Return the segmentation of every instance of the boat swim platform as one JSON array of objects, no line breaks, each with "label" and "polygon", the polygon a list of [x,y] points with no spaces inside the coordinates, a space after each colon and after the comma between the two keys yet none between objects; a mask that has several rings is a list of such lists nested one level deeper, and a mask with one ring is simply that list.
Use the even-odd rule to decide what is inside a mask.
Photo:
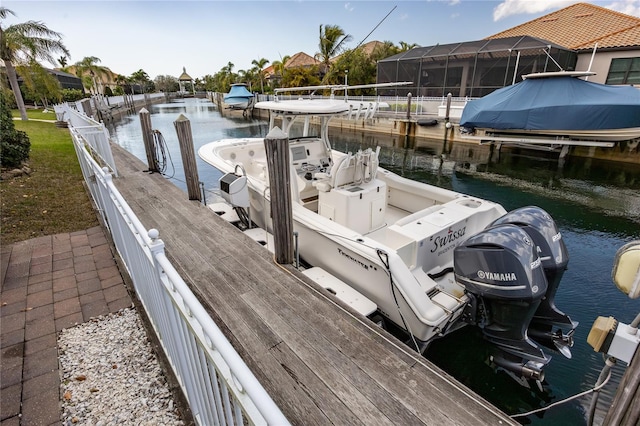
[{"label": "boat swim platform", "polygon": [[197,201],[189,201],[185,193],[160,174],[149,174],[145,164],[119,146],[111,145],[119,175],[113,182],[145,227],[158,229],[168,258],[289,421],[293,424],[318,425],[326,424],[373,425],[518,425],[515,421],[433,364],[354,311],[290,265],[277,265],[270,252]]}]

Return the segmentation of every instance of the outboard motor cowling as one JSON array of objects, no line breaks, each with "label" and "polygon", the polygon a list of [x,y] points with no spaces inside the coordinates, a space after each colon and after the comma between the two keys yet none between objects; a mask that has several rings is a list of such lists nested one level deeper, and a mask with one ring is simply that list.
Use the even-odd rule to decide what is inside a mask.
[{"label": "outboard motor cowling", "polygon": [[454,250],[454,271],[456,281],[464,287],[472,300],[464,314],[464,320],[479,326],[486,338],[500,349],[493,357],[495,364],[508,369],[517,374],[531,370],[530,366],[534,365],[530,378],[542,380],[541,367],[551,359],[528,337],[529,324],[547,290],[547,282],[535,247],[527,233],[517,226],[506,224],[489,228],[469,238]]},{"label": "outboard motor cowling", "polygon": [[[571,320],[569,316],[558,309],[555,304],[555,297],[561,279],[567,266],[569,258],[562,236],[550,215],[540,207],[528,206],[510,212],[493,222],[492,226],[504,224],[513,224],[524,230],[530,237],[537,249],[548,284],[547,290],[532,320],[529,330],[529,336],[540,344],[560,352],[567,357],[571,357],[570,348],[573,344],[572,335],[578,323]],[[554,326],[560,327],[554,330]]]}]

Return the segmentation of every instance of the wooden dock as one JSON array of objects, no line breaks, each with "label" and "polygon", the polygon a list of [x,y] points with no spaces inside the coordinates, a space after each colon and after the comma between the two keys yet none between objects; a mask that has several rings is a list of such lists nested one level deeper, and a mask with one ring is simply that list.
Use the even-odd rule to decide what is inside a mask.
[{"label": "wooden dock", "polygon": [[350,309],[290,266],[277,265],[268,251],[196,201],[188,201],[186,194],[161,175],[145,173],[147,166],[122,148],[113,145],[113,152],[120,176],[113,179],[117,187],[147,229],[156,228],[165,244],[167,256],[264,387],[292,424],[407,425],[518,425],[512,419],[438,368]]}]

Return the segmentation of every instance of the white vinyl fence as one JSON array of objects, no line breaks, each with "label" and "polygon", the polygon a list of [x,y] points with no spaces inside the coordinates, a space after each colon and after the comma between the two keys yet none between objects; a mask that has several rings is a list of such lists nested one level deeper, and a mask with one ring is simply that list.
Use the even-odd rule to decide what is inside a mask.
[{"label": "white vinyl fence", "polygon": [[[287,420],[205,310],[168,260],[164,252],[164,243],[159,239],[158,231],[153,229],[147,231],[130,208],[113,183],[111,170],[115,172],[108,140],[108,134],[99,129],[100,124],[76,112],[70,112],[69,127],[84,177],[92,196],[111,234],[117,250],[123,261],[132,280],[138,297],[141,301],[187,400],[196,422],[201,425],[288,425]],[[98,150],[102,156],[111,158],[110,167],[102,167],[94,158]],[[108,156],[104,148],[109,148]]]}]

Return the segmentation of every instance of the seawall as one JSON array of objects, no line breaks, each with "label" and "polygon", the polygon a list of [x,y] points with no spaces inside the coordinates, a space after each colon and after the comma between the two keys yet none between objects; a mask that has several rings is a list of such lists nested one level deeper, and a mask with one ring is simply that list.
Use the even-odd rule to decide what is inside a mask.
[{"label": "seawall", "polygon": [[[466,150],[486,152],[487,156],[497,150],[529,150],[533,152],[539,151],[520,146],[481,144],[477,141],[465,139],[461,136],[458,123],[451,122],[451,128],[446,128],[444,120],[438,119],[435,125],[419,125],[417,119],[410,119],[385,116],[383,114],[372,119],[343,119],[336,117],[329,122],[332,128],[339,128],[344,131],[359,132],[390,137],[394,140],[394,145],[410,148],[419,148],[423,146],[433,147],[439,144],[443,147],[440,153],[450,153],[455,151]],[[638,141],[630,142],[620,142],[611,148],[600,147],[570,146],[566,153],[566,157],[576,157],[620,162],[640,165],[640,147]],[[269,119],[268,111],[255,108],[252,117]],[[545,156],[554,155],[560,157],[561,148],[553,150],[544,148]]]}]

